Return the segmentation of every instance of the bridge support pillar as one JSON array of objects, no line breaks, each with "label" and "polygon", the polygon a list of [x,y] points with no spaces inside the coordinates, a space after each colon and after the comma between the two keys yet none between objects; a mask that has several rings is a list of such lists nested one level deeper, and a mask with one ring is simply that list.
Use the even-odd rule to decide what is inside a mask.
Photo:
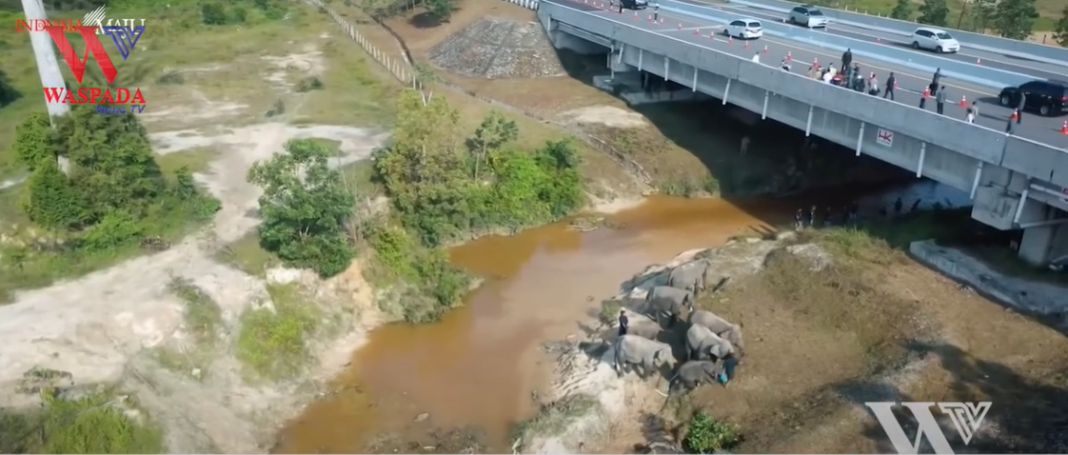
[{"label": "bridge support pillar", "polygon": [[1021,259],[1033,265],[1045,265],[1050,261],[1068,254],[1068,224],[1063,220],[1058,224],[1050,224],[1026,228],[1019,246],[1018,254]]}]

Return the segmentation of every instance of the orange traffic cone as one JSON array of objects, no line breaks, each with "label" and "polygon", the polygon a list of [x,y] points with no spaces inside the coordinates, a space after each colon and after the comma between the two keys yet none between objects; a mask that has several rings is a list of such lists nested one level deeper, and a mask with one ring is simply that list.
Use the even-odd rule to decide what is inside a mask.
[{"label": "orange traffic cone", "polygon": [[714,41],[715,39],[715,30],[711,30],[709,34],[709,38]]},{"label": "orange traffic cone", "polygon": [[981,59],[977,58],[976,63],[977,65],[981,64]]},{"label": "orange traffic cone", "polygon": [[748,50],[749,46],[749,42],[747,41],[745,41],[744,44],[744,49]]},{"label": "orange traffic cone", "polygon": [[660,18],[659,22],[662,26],[664,23],[664,19],[662,18]]},{"label": "orange traffic cone", "polygon": [[922,97],[925,98],[929,98],[930,94],[930,89],[929,87],[925,87],[922,93]]},{"label": "orange traffic cone", "polygon": [[960,107],[966,107],[967,103],[966,102],[966,97],[964,96],[962,96],[962,98],[959,104]]},{"label": "orange traffic cone", "polygon": [[790,52],[788,51],[786,58],[788,61],[792,61],[792,52]]},{"label": "orange traffic cone", "polygon": [[639,17],[637,12],[636,11],[633,15],[632,19],[638,19],[638,17]]},{"label": "orange traffic cone", "polygon": [[768,53],[768,49],[767,45],[765,45],[763,51],[764,54],[767,54]]},{"label": "orange traffic cone", "polygon": [[695,36],[699,36],[701,33],[699,28],[698,28],[694,30],[694,34]]},{"label": "orange traffic cone", "polygon": [[1062,127],[1060,129],[1060,133],[1063,135],[1068,135],[1068,120],[1067,120],[1062,123]]},{"label": "orange traffic cone", "polygon": [[733,42],[732,36],[728,35],[728,39],[727,42],[728,44],[732,44]]},{"label": "orange traffic cone", "polygon": [[682,30],[682,25],[680,22],[678,25],[678,30],[682,31],[680,30]]},{"label": "orange traffic cone", "polygon": [[1010,117],[1011,120],[1018,120],[1019,116],[1018,110],[1016,110],[1014,109]]}]

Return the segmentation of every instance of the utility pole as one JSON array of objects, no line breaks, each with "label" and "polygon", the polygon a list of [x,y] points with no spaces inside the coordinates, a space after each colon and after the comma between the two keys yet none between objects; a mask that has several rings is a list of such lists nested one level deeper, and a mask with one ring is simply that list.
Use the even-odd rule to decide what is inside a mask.
[{"label": "utility pole", "polygon": [[[39,74],[41,79],[42,87],[66,87],[65,80],[58,64],[51,40],[47,31],[32,31],[28,30]],[[47,15],[41,0],[22,0],[23,9],[28,24],[35,20],[47,20]],[[50,118],[65,115],[70,111],[69,106],[58,101],[50,101],[45,97],[46,107]],[[58,165],[64,173],[68,172],[69,166],[65,157],[57,157]]]}]

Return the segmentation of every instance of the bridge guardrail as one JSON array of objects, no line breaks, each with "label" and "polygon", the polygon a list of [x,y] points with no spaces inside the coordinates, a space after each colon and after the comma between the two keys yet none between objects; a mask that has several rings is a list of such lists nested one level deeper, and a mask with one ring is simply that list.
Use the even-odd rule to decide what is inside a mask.
[{"label": "bridge guardrail", "polygon": [[539,16],[562,22],[579,28],[665,56],[675,61],[747,83],[798,101],[860,120],[872,125],[903,133],[928,143],[961,153],[987,163],[1001,166],[1064,187],[1068,186],[1068,154],[1064,150],[949,117],[911,106],[845,90],[795,74],[673,37],[640,29],[632,25],[549,1],[541,1],[538,10]]},{"label": "bridge guardrail", "polygon": [[[900,65],[933,74],[937,68],[941,68],[944,75],[951,78],[999,90],[1007,86],[1017,86],[1035,79],[1033,76],[944,59],[935,56],[887,45],[878,44],[781,23],[763,21],[764,33],[782,38],[806,43],[842,52],[848,48],[852,49],[853,54]],[[660,0],[660,7],[664,10],[693,16],[725,24],[733,20],[743,18],[741,14],[719,10],[711,6],[704,6],[676,0]]]},{"label": "bridge guardrail", "polygon": [[[1047,63],[1062,66],[1068,66],[1068,48],[1052,46],[942,27],[954,36],[964,47]],[[907,21],[822,7],[824,14],[834,22],[896,34],[909,37],[920,25]],[[779,0],[727,0],[728,2],[746,6],[785,13],[801,4]]]}]

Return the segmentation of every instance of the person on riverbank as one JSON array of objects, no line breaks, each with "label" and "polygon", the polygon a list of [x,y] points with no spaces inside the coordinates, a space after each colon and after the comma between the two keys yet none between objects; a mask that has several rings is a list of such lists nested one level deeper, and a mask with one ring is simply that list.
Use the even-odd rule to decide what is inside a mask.
[{"label": "person on riverbank", "polygon": [[897,198],[894,203],[894,211],[895,215],[900,215],[902,211],[903,207],[903,202],[901,198],[902,197],[897,197]]},{"label": "person on riverbank", "polygon": [[853,201],[850,205],[848,210],[849,214],[849,220],[854,223],[856,223],[858,219],[859,215],[859,202]]},{"label": "person on riverbank", "polygon": [[799,207],[795,213],[795,230],[799,231],[803,230],[804,226],[804,209]]},{"label": "person on riverbank", "polygon": [[622,337],[627,334],[627,331],[629,327],[629,320],[625,313],[625,310],[621,310],[619,314],[618,320],[619,324],[618,335]]},{"label": "person on riverbank", "polygon": [[886,99],[894,100],[894,92],[896,85],[896,78],[893,72],[891,72],[888,78],[887,77],[883,98]]},{"label": "person on riverbank", "polygon": [[809,227],[814,228],[815,226],[816,219],[817,215],[817,209],[818,209],[816,205],[812,205],[809,211]]}]

